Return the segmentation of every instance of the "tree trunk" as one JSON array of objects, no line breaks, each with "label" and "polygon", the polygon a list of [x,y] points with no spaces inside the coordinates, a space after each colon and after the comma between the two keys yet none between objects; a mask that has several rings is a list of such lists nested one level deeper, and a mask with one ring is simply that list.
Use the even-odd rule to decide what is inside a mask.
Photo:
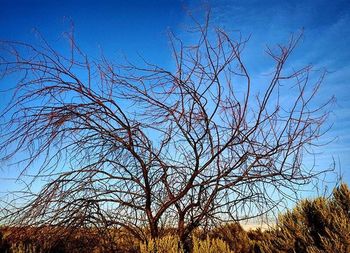
[{"label": "tree trunk", "polygon": [[188,233],[183,233],[180,237],[180,242],[183,249],[185,253],[189,253],[192,252],[192,240],[189,235]]},{"label": "tree trunk", "polygon": [[156,222],[152,222],[150,225],[150,231],[152,240],[153,239],[155,239],[159,237],[159,233],[158,226]]},{"label": "tree trunk", "polygon": [[184,217],[180,216],[178,224],[178,234],[181,246],[183,249],[185,253],[189,253],[192,252],[192,241],[190,237],[189,236],[190,234],[186,227],[185,229],[185,224]]}]

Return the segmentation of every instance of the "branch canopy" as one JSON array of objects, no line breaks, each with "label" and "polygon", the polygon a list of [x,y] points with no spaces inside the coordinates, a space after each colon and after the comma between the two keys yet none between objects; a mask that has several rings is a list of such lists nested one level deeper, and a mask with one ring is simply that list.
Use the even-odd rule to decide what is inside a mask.
[{"label": "branch canopy", "polygon": [[266,212],[278,204],[286,189],[295,192],[298,186],[308,183],[318,173],[303,165],[303,155],[324,133],[322,126],[326,120],[329,101],[320,106],[313,103],[324,74],[314,82],[311,65],[289,72],[285,65],[302,35],[292,36],[288,44],[266,51],[275,63],[265,85],[255,84],[242,57],[242,53],[247,41],[233,39],[221,29],[210,29],[208,19],[205,24],[197,26],[198,44],[188,46],[174,35],[169,36],[175,66],[169,70],[144,61],[141,67],[129,63],[125,65],[116,64],[102,56],[100,60],[92,60],[76,45],[73,36],[69,36],[70,54],[62,54],[43,40],[39,47],[19,42],[1,42],[0,68],[3,80],[17,80],[12,99],[1,115],[5,120],[1,126],[0,151],[3,160],[22,157],[18,162],[23,168],[21,176],[29,175],[34,180],[48,180],[39,193],[26,191],[28,202],[11,212],[10,218],[17,223],[86,226],[122,226],[141,236],[145,224],[156,237],[160,226],[177,225],[180,237],[188,234],[196,227],[218,221],[247,219]]}]

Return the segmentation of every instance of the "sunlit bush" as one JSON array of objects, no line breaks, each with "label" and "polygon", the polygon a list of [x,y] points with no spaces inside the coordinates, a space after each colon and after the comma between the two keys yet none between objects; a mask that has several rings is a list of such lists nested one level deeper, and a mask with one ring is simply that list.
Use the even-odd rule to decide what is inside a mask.
[{"label": "sunlit bush", "polygon": [[238,222],[236,223],[230,223],[219,226],[210,231],[209,236],[214,239],[217,238],[222,240],[229,245],[230,249],[234,251],[235,252],[249,252],[250,248],[251,248],[250,241],[248,237],[247,233],[241,226]]},{"label": "sunlit bush", "polygon": [[321,252],[342,252],[346,253],[350,252],[350,218],[349,214],[350,204],[350,192],[348,187],[344,183],[333,191],[333,196],[328,199],[324,197],[319,197],[313,200],[302,200],[294,209],[279,217],[278,225],[274,231],[274,237],[272,240],[273,246],[283,252],[308,252],[312,253]]},{"label": "sunlit bush", "polygon": [[209,236],[204,240],[200,240],[194,236],[193,241],[193,253],[215,253],[219,252],[226,253],[234,253],[230,249],[229,245],[224,241],[220,239],[216,238],[209,238]]},{"label": "sunlit bush", "polygon": [[180,253],[184,252],[181,249],[179,238],[176,236],[167,235],[169,236],[165,236],[158,239],[151,239],[146,242],[142,243],[140,243],[140,252],[143,253]]}]

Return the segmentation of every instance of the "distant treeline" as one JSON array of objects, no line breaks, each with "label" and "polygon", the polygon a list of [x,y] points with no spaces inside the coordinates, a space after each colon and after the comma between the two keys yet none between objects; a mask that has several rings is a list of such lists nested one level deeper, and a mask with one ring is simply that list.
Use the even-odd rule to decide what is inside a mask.
[{"label": "distant treeline", "polygon": [[[318,253],[325,252],[350,253],[350,190],[346,184],[342,184],[333,191],[332,197],[327,198],[321,197],[311,200],[303,200],[293,209],[280,216],[277,223],[273,228],[263,231],[261,229],[246,231],[237,223],[231,223],[206,231],[197,230],[192,236],[192,252],[197,253],[214,253],[218,252],[249,253],[261,252],[268,253],[282,252],[289,253],[297,252]],[[165,253],[171,253],[182,252],[178,238],[172,235],[172,229],[163,232],[163,236],[156,240],[140,241],[124,230],[107,230],[72,228],[60,228],[47,226],[42,228],[22,227],[2,227],[0,233],[0,252],[7,253],[88,253],[116,252]]]}]

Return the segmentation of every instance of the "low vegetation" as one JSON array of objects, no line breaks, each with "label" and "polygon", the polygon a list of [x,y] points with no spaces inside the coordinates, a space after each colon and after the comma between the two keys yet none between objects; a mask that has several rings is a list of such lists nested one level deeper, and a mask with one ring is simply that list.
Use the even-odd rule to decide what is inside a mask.
[{"label": "low vegetation", "polygon": [[[217,252],[230,253],[272,253],[281,252],[290,253],[294,252],[321,253],[331,252],[346,253],[350,252],[350,190],[346,184],[342,184],[333,191],[332,197],[327,198],[321,197],[311,200],[303,200],[293,209],[280,216],[277,223],[273,228],[263,231],[259,229],[246,231],[237,223],[232,223],[219,226],[208,231],[197,230],[192,234],[191,247],[192,253],[213,253]],[[137,239],[123,230],[101,231],[96,228],[84,229],[48,227],[41,228],[26,228],[2,227],[0,237],[0,252],[13,253],[27,253],[90,252],[94,253],[109,252],[171,253],[184,252],[181,246],[181,240],[169,230],[163,236],[156,240],[150,239],[143,240]]]}]

